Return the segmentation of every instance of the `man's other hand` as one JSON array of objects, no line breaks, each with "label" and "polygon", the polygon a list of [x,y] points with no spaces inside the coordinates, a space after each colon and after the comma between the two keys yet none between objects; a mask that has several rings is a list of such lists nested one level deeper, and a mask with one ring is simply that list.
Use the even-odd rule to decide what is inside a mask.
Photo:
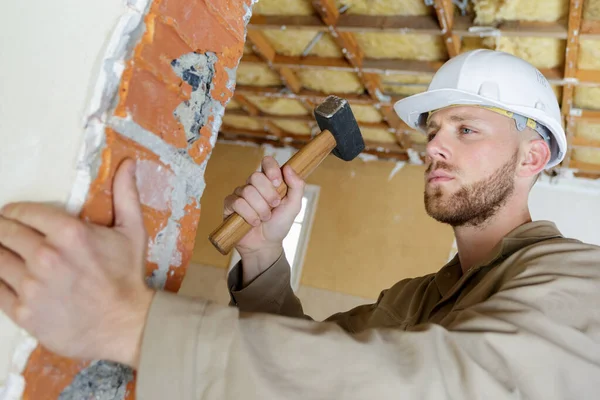
[{"label": "man's other hand", "polygon": [[106,359],[137,367],[144,324],[154,293],[146,286],[143,277],[147,241],[135,179],[135,162],[127,159],[118,169],[113,185],[115,220],[114,227],[110,228],[90,224],[73,217],[60,208],[37,203],[17,203],[8,205],[0,212],[0,309],[52,351],[63,356],[81,359]]}]

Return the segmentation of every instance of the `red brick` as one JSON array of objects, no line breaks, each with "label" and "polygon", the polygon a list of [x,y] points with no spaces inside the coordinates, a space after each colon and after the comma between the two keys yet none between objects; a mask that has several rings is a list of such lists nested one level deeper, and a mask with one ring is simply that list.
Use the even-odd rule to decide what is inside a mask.
[{"label": "red brick", "polygon": [[192,204],[188,204],[185,208],[185,216],[179,221],[180,227],[180,232],[177,244],[177,247],[182,256],[182,261],[181,266],[172,266],[168,274],[167,282],[164,289],[175,293],[178,291],[185,276],[194,248],[196,236],[196,230],[199,222],[200,214],[200,208],[195,199]]},{"label": "red brick", "polygon": [[155,16],[150,14],[147,19],[147,24],[148,30],[152,32],[152,37],[140,44],[139,54],[139,58],[144,62],[146,67],[162,78],[165,82],[177,85],[182,84],[182,79],[175,74],[171,65],[172,60],[178,59],[183,55],[193,51],[181,38],[172,26],[168,25]]},{"label": "red brick", "polygon": [[168,85],[149,71],[134,66],[131,77],[127,85],[123,87],[121,95],[121,102],[115,113],[120,116],[131,115],[134,121],[144,128],[156,134],[168,143],[180,148],[187,148],[187,142],[184,129],[174,115],[175,109],[186,99],[180,93],[180,89]]},{"label": "red brick", "polygon": [[[227,47],[243,45],[243,41],[238,32],[229,25],[223,22],[222,18],[214,14],[214,10],[209,9],[203,0],[163,0],[156,8],[155,12],[168,18],[172,18],[175,26],[181,35],[185,38],[195,51],[203,53],[209,51],[220,53]],[[237,7],[242,9],[242,2],[239,2]]]}]

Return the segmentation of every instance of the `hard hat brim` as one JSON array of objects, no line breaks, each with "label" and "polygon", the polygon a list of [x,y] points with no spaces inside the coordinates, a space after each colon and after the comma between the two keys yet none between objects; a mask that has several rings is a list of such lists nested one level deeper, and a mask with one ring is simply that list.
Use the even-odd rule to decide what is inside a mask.
[{"label": "hard hat brim", "polygon": [[410,127],[424,132],[424,116],[431,111],[454,105],[490,106],[500,108],[520,114],[530,118],[547,127],[552,133],[557,147],[556,156],[551,159],[546,168],[550,168],[561,162],[566,152],[566,142],[563,127],[550,117],[542,110],[530,107],[526,107],[513,105],[509,107],[504,103],[497,101],[472,93],[457,89],[449,89],[448,88],[428,91],[407,97],[396,102],[393,107],[398,116]]}]

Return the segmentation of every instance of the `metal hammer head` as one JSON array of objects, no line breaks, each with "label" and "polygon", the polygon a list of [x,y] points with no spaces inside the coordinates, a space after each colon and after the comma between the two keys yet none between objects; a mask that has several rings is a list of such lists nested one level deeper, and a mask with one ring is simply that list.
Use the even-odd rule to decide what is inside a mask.
[{"label": "metal hammer head", "polygon": [[364,150],[365,144],[358,125],[351,110],[349,103],[345,100],[333,95],[327,97],[324,102],[317,106],[314,111],[315,118],[321,130],[328,130],[335,138],[337,145],[333,152],[333,154],[345,161],[349,161],[353,159]]}]

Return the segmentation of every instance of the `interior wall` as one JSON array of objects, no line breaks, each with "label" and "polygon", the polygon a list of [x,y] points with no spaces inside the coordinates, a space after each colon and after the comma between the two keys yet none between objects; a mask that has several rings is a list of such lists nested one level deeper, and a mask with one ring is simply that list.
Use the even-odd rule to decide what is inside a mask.
[{"label": "interior wall", "polygon": [[[92,92],[91,84],[98,73],[98,61],[104,52],[106,44],[119,16],[128,9],[122,0],[106,0],[99,2],[74,0],[7,2],[3,5],[3,22],[0,26],[0,47],[3,51],[0,66],[0,184],[0,207],[11,201],[41,201],[62,204],[67,203],[75,178],[75,165],[83,137],[83,122]],[[10,396],[19,396],[25,382],[20,374],[31,348],[30,344],[22,348],[24,333],[0,312],[0,399]],[[22,353],[23,362],[16,362],[15,349]],[[4,385],[7,378],[10,385]]]},{"label": "interior wall", "polygon": [[[396,163],[385,161],[365,161],[358,159],[348,163],[331,156],[307,179],[307,183],[320,186],[320,194],[302,273],[301,285],[366,298],[376,298],[380,291],[404,278],[418,276],[436,271],[446,262],[453,240],[452,229],[427,217],[423,204],[423,166],[407,165],[398,170]],[[259,163],[263,153],[259,148],[218,144],[213,152],[205,175],[207,186],[202,201],[202,213],[192,261],[198,264],[227,268],[230,256],[223,256],[215,250],[207,239],[209,234],[221,220],[223,199],[237,186],[243,184]]]},{"label": "interior wall", "polygon": [[564,236],[574,238],[589,243],[600,245],[600,213],[598,209],[600,205],[600,181],[577,179],[565,177],[551,183],[547,177],[543,177],[532,189],[529,204],[533,220],[553,220]]}]

